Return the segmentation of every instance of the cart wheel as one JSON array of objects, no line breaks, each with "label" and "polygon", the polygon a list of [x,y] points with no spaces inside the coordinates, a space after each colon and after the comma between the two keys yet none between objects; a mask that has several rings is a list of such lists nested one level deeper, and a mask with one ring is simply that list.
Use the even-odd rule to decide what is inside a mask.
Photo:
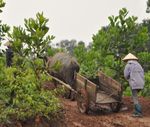
[{"label": "cart wheel", "polygon": [[88,105],[88,97],[87,93],[85,89],[81,89],[78,91],[77,98],[77,104],[78,108],[81,113],[87,113],[89,108]]},{"label": "cart wheel", "polygon": [[76,95],[72,90],[70,93],[70,98],[68,98],[72,101],[74,101],[76,99]]},{"label": "cart wheel", "polygon": [[110,106],[112,111],[115,112],[119,112],[121,107],[121,103],[119,102],[115,102],[117,103],[111,103]]}]

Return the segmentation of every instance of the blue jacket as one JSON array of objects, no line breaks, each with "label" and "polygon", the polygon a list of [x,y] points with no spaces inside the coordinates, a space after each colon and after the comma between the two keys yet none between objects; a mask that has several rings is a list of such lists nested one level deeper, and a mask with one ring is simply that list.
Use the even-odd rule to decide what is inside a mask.
[{"label": "blue jacket", "polygon": [[124,76],[128,81],[129,83],[131,88],[134,89],[143,89],[144,85],[144,71],[141,65],[135,60],[129,60],[126,65],[124,71]]}]

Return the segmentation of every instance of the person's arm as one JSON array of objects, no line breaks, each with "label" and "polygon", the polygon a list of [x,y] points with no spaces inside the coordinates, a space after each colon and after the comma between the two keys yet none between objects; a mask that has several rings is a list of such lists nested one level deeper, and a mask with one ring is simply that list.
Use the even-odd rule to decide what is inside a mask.
[{"label": "person's arm", "polygon": [[125,67],[124,72],[124,76],[126,80],[129,80],[130,78],[130,64],[127,64]]}]

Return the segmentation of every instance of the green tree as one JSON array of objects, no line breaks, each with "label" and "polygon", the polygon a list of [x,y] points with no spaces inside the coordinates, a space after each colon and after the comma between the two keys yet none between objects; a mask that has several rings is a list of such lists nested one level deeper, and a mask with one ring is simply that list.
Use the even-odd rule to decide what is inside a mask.
[{"label": "green tree", "polygon": [[70,40],[71,41],[67,40],[62,40],[58,43],[56,45],[60,48],[61,48],[65,51],[72,55],[73,55],[73,51],[77,43],[78,42],[74,39]]},{"label": "green tree", "polygon": [[48,120],[55,118],[57,118],[59,110],[61,107],[58,97],[58,95],[63,88],[59,88],[52,91],[48,90],[44,90],[43,86],[45,82],[48,82],[52,80],[50,76],[46,72],[44,67],[43,60],[38,58],[43,58],[44,55],[48,53],[47,50],[52,50],[49,49],[51,41],[55,37],[51,35],[46,36],[49,29],[45,24],[49,21],[43,15],[43,13],[37,13],[36,19],[25,19],[25,28],[21,27],[22,26],[16,27],[14,25],[12,33],[8,32],[9,37],[13,43],[13,48],[14,52],[13,63],[12,67],[5,67],[4,61],[0,60],[0,113],[1,111],[0,119],[0,123],[4,123],[7,126],[12,126],[17,120],[21,121],[25,121],[28,119],[33,119],[38,116]]},{"label": "green tree", "polygon": [[147,0],[147,4],[146,13],[150,13],[150,0]]},{"label": "green tree", "polygon": [[51,48],[50,44],[54,37],[53,35],[45,35],[48,33],[49,29],[49,27],[47,25],[48,19],[44,17],[43,13],[37,13],[36,15],[36,19],[31,18],[23,20],[25,21],[25,28],[21,27],[22,26],[16,27],[14,25],[12,33],[9,33],[9,36],[13,42],[13,47],[14,51],[20,55],[21,56],[29,56],[34,58],[38,57],[39,58],[43,57],[49,48]]},{"label": "green tree", "polygon": [[[112,16],[108,17],[108,18],[110,22],[109,26],[105,27],[104,27],[98,31],[98,33],[93,36],[93,44],[94,50],[100,53],[102,57],[100,61],[98,61],[102,63],[101,69],[105,71],[105,69],[103,68],[107,67],[107,70],[111,70],[109,72],[110,75],[111,73],[113,77],[118,80],[121,81],[123,76],[122,74],[123,70],[123,65],[121,61],[121,57],[122,59],[126,54],[130,52],[135,54],[137,55],[139,51],[140,48],[144,49],[146,43],[148,39],[148,32],[147,27],[145,27],[136,23],[137,19],[137,17],[132,16],[128,16],[128,11],[124,8],[119,11],[119,15],[117,16]],[[111,63],[109,62],[110,60],[111,58]]]},{"label": "green tree", "polygon": [[[3,62],[1,60],[0,65],[0,110],[1,114],[0,117],[0,121],[1,125],[3,123],[7,125],[7,126],[11,126],[15,124],[16,121],[25,121],[29,119],[33,119],[38,116],[49,120],[55,118],[60,115],[55,112],[58,112],[61,107],[59,100],[56,95],[61,92],[57,89],[52,91],[46,90],[43,89],[43,83],[46,81],[51,81],[51,77],[45,74],[40,68],[42,64],[41,60],[36,59],[34,63],[34,67],[38,68],[39,73],[37,77],[34,69],[29,60],[25,60],[25,58],[16,57],[16,61],[14,61],[14,63],[12,67],[6,68]],[[24,64],[24,66],[21,65]]]},{"label": "green tree", "polygon": [[150,56],[149,58],[150,54],[150,20],[148,19],[144,19],[142,23],[140,24],[143,26],[148,28],[148,34],[149,38],[146,43],[146,46],[142,48],[145,48],[141,51],[144,51],[140,53],[137,55],[140,57],[140,61],[144,68],[145,72],[148,72],[150,68],[150,61],[149,63],[150,59]]},{"label": "green tree", "polygon": [[84,43],[80,41],[76,47],[74,49],[74,55],[77,59],[80,65],[80,73],[86,77],[90,79],[95,79],[97,75],[97,73],[99,66],[98,61],[97,63],[100,54],[97,52],[93,50],[91,49],[93,48],[88,48],[91,46],[87,46],[87,48]]},{"label": "green tree", "polygon": [[[0,20],[0,47],[2,42],[3,41],[6,34],[9,30],[11,28],[6,24],[2,24],[2,20]],[[4,12],[2,10],[3,7],[5,7],[5,2],[2,0],[0,0],[0,13]]]},{"label": "green tree", "polygon": [[81,43],[79,42],[74,49],[73,53],[76,58],[77,58],[79,63],[81,64],[85,61],[85,57],[87,50],[84,43]]}]

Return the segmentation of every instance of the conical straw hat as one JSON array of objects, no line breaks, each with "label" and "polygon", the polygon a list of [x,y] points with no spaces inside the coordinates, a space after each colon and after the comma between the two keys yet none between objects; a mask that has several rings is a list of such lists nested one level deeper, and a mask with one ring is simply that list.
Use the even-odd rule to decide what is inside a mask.
[{"label": "conical straw hat", "polygon": [[11,46],[13,44],[9,41],[8,41],[3,45],[6,46]]},{"label": "conical straw hat", "polygon": [[122,60],[124,61],[129,60],[138,60],[138,58],[132,54],[130,52],[129,54],[125,56]]}]

